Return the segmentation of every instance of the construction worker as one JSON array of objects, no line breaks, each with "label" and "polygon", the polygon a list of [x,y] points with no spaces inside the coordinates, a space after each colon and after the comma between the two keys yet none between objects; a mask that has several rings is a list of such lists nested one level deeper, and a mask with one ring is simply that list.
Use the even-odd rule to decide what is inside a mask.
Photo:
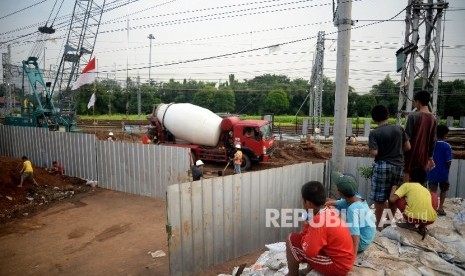
[{"label": "construction worker", "polygon": [[115,141],[116,139],[114,136],[113,132],[109,132],[107,140],[110,141]]},{"label": "construction worker", "polygon": [[237,174],[241,174],[242,154],[243,155],[242,151],[241,150],[241,146],[240,144],[236,144],[235,147],[235,151],[233,161],[234,159],[234,172]]},{"label": "construction worker", "polygon": [[33,170],[31,162],[30,162],[26,156],[23,156],[22,159],[23,163],[23,167],[20,172],[21,176],[20,186],[19,184],[18,187],[22,187],[22,185],[24,180],[32,180],[32,181],[35,186],[39,186],[33,177]]},{"label": "construction worker", "polygon": [[349,144],[356,144],[357,141],[356,136],[357,135],[353,134],[352,135],[347,137],[346,142]]},{"label": "construction worker", "polygon": [[193,165],[191,168],[192,172],[193,181],[197,181],[201,179],[202,176],[203,178],[203,172],[204,164],[201,160],[197,160],[194,167]]}]

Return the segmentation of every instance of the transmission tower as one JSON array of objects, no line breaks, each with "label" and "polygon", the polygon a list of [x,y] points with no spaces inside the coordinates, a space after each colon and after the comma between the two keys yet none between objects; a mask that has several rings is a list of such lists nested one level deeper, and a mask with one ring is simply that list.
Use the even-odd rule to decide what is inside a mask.
[{"label": "transmission tower", "polygon": [[[416,78],[422,78],[422,90],[425,90],[432,94],[432,111],[436,116],[437,107],[439,67],[441,63],[441,44],[442,32],[441,28],[442,23],[443,11],[448,8],[448,3],[443,0],[428,0],[425,2],[422,0],[409,0],[406,10],[406,25],[404,46],[396,52],[398,64],[397,71],[402,71],[401,77],[397,119],[399,124],[402,116],[412,111],[412,104],[414,88],[414,83]],[[420,33],[425,33],[424,41],[420,42]]]},{"label": "transmission tower", "polygon": [[52,96],[56,91],[59,95],[58,107],[60,107],[62,116],[74,119],[76,111],[76,106],[75,93],[71,92],[71,87],[77,76],[82,70],[85,65],[88,64],[92,57],[101,19],[105,4],[105,0],[94,0],[84,1],[76,0],[73,11],[73,15],[71,19],[63,56],[60,62],[52,89]]},{"label": "transmission tower", "polygon": [[6,93],[5,102],[6,103],[5,108],[5,114],[9,114],[12,112],[14,104],[14,95],[12,91],[13,90],[13,86],[11,68],[11,48],[9,44],[7,47],[7,53],[2,53],[2,60],[3,74],[4,85]]},{"label": "transmission tower", "polygon": [[310,81],[310,87],[309,91],[310,95],[309,116],[311,119],[314,134],[317,135],[316,131],[315,133],[316,128],[321,129],[322,102],[323,82],[323,69],[324,53],[325,31],[319,31],[318,36],[316,48],[316,54],[314,55],[314,59]]}]

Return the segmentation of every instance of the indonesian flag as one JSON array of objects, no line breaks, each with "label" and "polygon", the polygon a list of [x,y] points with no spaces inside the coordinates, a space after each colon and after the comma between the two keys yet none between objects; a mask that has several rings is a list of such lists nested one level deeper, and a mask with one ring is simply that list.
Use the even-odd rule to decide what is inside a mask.
[{"label": "indonesian flag", "polygon": [[72,86],[72,90],[73,90],[77,89],[83,85],[88,84],[90,84],[94,82],[96,77],[95,76],[95,57],[91,59],[91,60],[85,67],[80,75],[76,81]]}]

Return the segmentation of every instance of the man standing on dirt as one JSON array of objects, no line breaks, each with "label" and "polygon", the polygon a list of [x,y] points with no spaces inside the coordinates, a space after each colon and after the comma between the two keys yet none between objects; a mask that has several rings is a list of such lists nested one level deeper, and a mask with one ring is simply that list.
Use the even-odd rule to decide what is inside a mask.
[{"label": "man standing on dirt", "polygon": [[234,159],[234,170],[235,174],[241,174],[241,170],[242,158],[243,154],[241,150],[241,146],[240,144],[236,144],[235,147],[235,151],[233,161]]},{"label": "man standing on dirt", "polygon": [[23,163],[23,167],[21,171],[20,170],[21,178],[20,185],[18,185],[18,187],[22,187],[23,181],[26,180],[32,180],[32,181],[35,186],[39,186],[33,177],[33,170],[31,162],[30,162],[26,156],[23,156],[22,159]]}]

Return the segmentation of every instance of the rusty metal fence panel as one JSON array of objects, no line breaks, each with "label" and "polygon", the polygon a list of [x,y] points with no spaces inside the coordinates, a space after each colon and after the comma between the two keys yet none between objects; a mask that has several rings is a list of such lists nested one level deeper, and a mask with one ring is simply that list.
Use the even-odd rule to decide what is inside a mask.
[{"label": "rusty metal fence panel", "polygon": [[108,141],[96,141],[97,166],[99,186],[108,189],[146,196],[161,198],[166,198],[166,186],[173,184],[188,181],[189,159],[189,149],[184,148],[159,145],[150,145],[126,143],[119,143]]},{"label": "rusty metal fence panel", "polygon": [[0,126],[0,154],[6,156],[20,158],[24,155],[28,157],[35,166],[44,167],[51,167],[52,161],[56,161],[63,165],[66,175],[87,179],[97,179],[95,148],[95,136],[86,134],[76,133],[52,132],[47,129],[41,128],[7,126]]},{"label": "rusty metal fence panel", "polygon": [[170,275],[191,275],[207,268],[223,262],[260,249],[266,244],[285,240],[290,231],[295,231],[300,227],[266,227],[266,210],[271,209],[280,211],[287,209],[302,208],[300,190],[303,183],[313,180],[324,181],[326,163],[313,164],[309,163],[304,163],[295,165],[266,170],[179,184],[168,186],[167,193],[167,206],[169,237],[170,267]]},{"label": "rusty metal fence panel", "polygon": [[[345,157],[345,173],[349,173],[353,175],[356,179],[359,184],[359,192],[363,197],[368,199],[370,191],[371,180],[367,180],[362,177],[358,169],[358,168],[363,167],[371,167],[373,164],[373,158],[361,157]],[[450,187],[446,197],[458,197],[465,198],[465,160],[453,159],[450,170],[449,175]]]}]

